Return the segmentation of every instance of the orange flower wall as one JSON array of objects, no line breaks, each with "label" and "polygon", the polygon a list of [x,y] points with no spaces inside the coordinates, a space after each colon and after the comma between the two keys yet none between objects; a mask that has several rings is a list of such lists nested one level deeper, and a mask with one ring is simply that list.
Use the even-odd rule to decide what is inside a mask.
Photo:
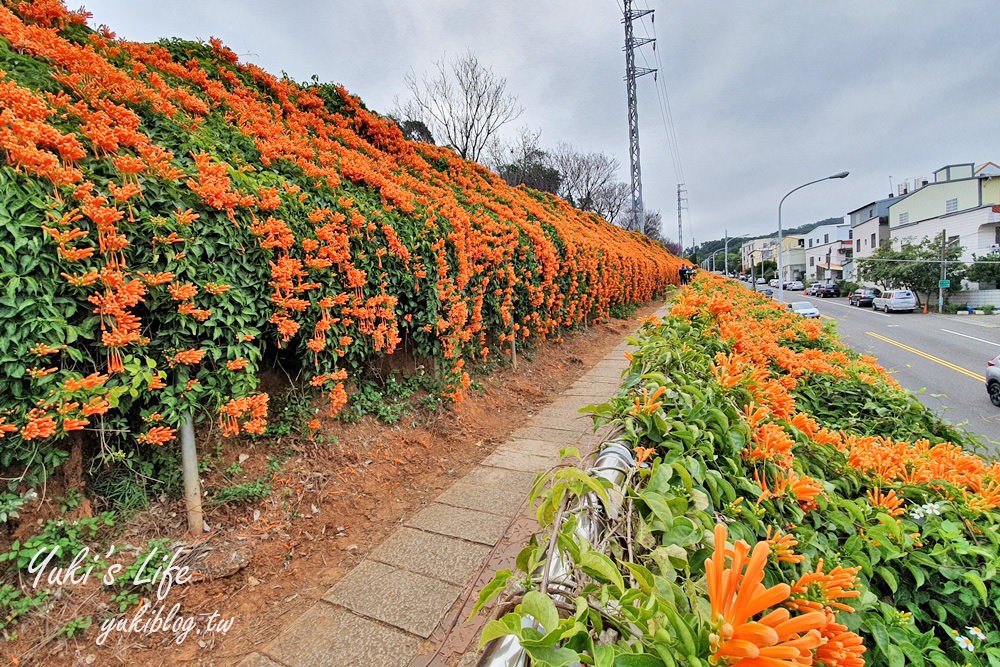
[{"label": "orange flower wall", "polygon": [[[345,382],[373,360],[399,351],[438,362],[454,399],[469,384],[465,364],[507,354],[511,341],[542,340],[589,320],[606,317],[617,306],[648,301],[676,282],[681,261],[640,235],[625,232],[552,196],[506,185],[499,177],[448,149],[406,141],[396,125],[369,111],[339,86],[297,84],[243,63],[220,42],[136,44],[85,27],[86,16],[52,0],[0,2],[0,183],[11,193],[0,247],[36,249],[29,261],[4,260],[4,272],[19,276],[5,304],[26,326],[0,335],[0,363],[8,379],[0,382],[0,408],[7,437],[39,440],[110,422],[154,445],[169,441],[185,412],[211,410],[227,433],[263,431],[264,408],[254,379],[265,351],[297,356],[309,378],[320,378],[334,412],[345,404]],[[110,407],[82,427],[83,406],[107,399]],[[140,422],[151,413],[163,415],[164,426],[145,431]],[[110,380],[85,387],[78,381],[97,372]]]}]

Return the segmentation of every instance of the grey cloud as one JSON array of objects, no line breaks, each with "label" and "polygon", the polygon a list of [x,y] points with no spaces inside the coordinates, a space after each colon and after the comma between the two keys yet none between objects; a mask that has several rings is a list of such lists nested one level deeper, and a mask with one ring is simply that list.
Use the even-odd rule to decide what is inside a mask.
[{"label": "grey cloud", "polygon": [[[1000,49],[995,33],[1000,6],[983,0],[950,0],[946,3],[855,0],[822,3],[775,0],[672,0],[636,0],[656,9],[656,21],[636,28],[641,35],[656,28],[659,82],[669,93],[696,238],[717,238],[727,226],[731,235],[773,231],[778,201],[785,192],[806,181],[848,168],[849,179],[815,186],[790,198],[783,209],[793,225],[838,215],[887,194],[888,180],[927,175],[946,162],[998,160],[1000,92],[995,75]],[[86,3],[98,23],[106,23],[125,38],[147,41],[164,36],[219,37],[244,57],[277,74],[283,70],[301,81],[312,75],[342,84],[377,111],[391,111],[394,96],[405,96],[403,78],[411,68],[419,75],[444,54],[470,49],[505,78],[526,109],[516,124],[541,129],[544,145],[567,142],[585,150],[611,153],[622,163],[621,179],[628,179],[628,147],[620,7],[609,0],[441,0],[293,1],[179,0],[163,3],[98,0]],[[647,208],[661,210],[668,235],[676,235],[676,178],[652,77],[644,77],[639,84],[644,196]],[[642,50],[649,64],[657,62],[648,45]]]}]

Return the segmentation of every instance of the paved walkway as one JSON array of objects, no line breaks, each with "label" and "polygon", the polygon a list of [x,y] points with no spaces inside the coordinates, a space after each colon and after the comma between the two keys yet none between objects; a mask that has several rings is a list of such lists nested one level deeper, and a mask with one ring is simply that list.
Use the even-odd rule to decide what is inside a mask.
[{"label": "paved walkway", "polygon": [[603,441],[607,428],[594,433],[590,416],[580,415],[580,407],[605,401],[618,390],[628,345],[624,341],[545,408],[517,430],[482,463],[409,520],[333,586],[310,609],[259,650],[243,659],[238,667],[432,667],[471,666],[475,661],[479,630],[488,618],[488,611],[466,622],[479,591],[498,569],[512,568],[516,555],[537,527],[525,502],[536,474],[557,465],[559,449],[574,446],[585,456]]}]

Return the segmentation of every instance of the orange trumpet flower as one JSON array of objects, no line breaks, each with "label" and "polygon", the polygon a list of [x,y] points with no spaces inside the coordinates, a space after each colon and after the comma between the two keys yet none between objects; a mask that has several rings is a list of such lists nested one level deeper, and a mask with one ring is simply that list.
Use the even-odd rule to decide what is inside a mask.
[{"label": "orange trumpet flower", "polygon": [[[751,618],[788,600],[792,589],[784,582],[767,588],[762,583],[770,548],[766,541],[758,542],[751,551],[746,543],[737,541],[732,549],[726,548],[727,530],[723,523],[715,527],[715,553],[705,564],[714,633],[710,634],[711,663],[743,667],[766,666],[771,667],[794,667],[811,662],[811,651],[823,642],[818,630],[828,622],[823,612],[812,612],[793,617],[786,609],[775,609],[755,622]],[[727,557],[731,563],[726,568]]]}]

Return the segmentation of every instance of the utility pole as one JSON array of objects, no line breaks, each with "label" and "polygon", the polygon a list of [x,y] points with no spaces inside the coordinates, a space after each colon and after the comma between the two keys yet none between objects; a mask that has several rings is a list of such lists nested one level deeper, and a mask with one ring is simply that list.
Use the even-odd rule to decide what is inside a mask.
[{"label": "utility pole", "polygon": [[681,254],[683,257],[683,249],[682,214],[683,202],[687,202],[687,199],[682,197],[687,191],[683,189],[683,183],[679,183],[677,187],[677,206],[678,228],[678,244],[680,248]]},{"label": "utility pole", "polygon": [[941,252],[940,275],[939,285],[938,306],[938,312],[940,315],[943,311],[944,297],[944,285],[947,278],[945,257],[946,255],[946,230],[942,230],[941,235]]},{"label": "utility pole", "polygon": [[657,72],[652,68],[635,67],[634,50],[642,45],[656,41],[651,38],[634,38],[632,22],[654,11],[652,9],[632,10],[632,0],[624,0],[623,22],[625,29],[625,40],[626,72],[625,76],[628,107],[631,184],[631,208],[632,228],[642,231],[643,213],[638,126],[638,112],[635,81],[638,77]]}]

